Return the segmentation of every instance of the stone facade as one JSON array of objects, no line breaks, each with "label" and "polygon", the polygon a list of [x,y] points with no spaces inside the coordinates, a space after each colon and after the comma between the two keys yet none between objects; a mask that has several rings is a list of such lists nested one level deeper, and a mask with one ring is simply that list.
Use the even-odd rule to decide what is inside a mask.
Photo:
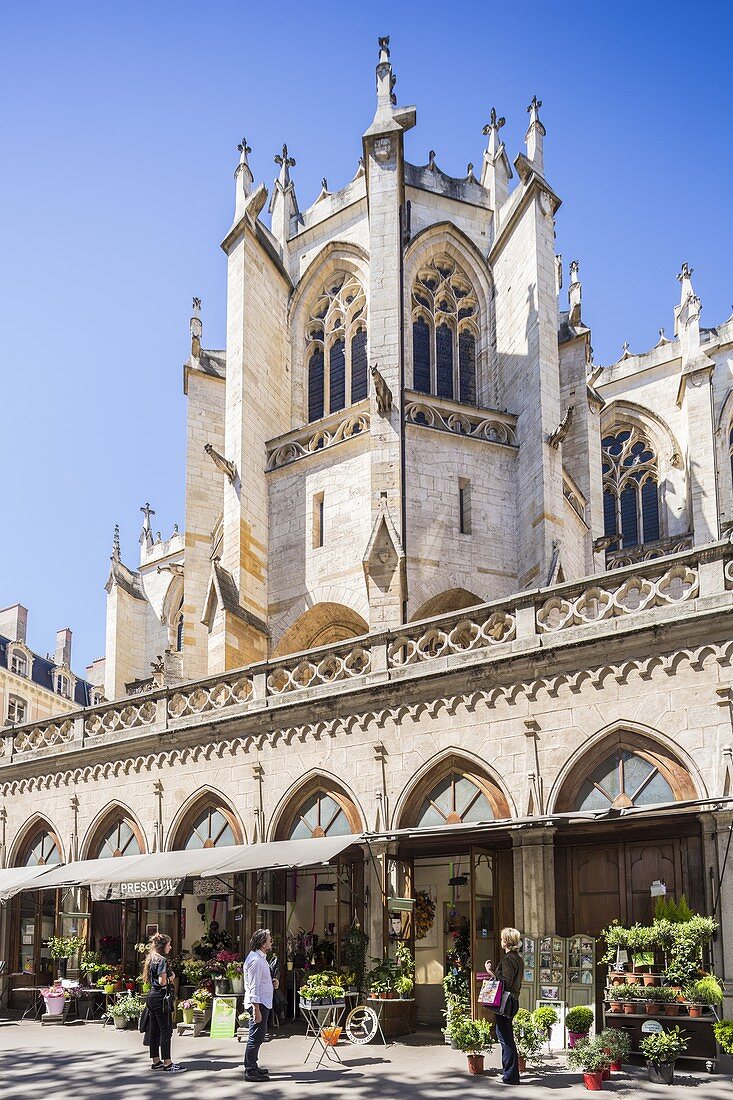
[{"label": "stone facade", "polygon": [[[530,104],[526,151],[515,158],[516,184],[493,110],[480,177],[448,178],[434,162],[413,166],[404,159],[404,133],[415,124],[415,109],[396,106],[388,40],[380,40],[376,109],[354,180],[300,212],[291,173],[296,162],[284,146],[270,203],[271,229],[260,218],[268,192],[254,183],[244,140],[235,177],[235,220],[223,242],[228,264],[227,349],[204,350],[199,302],[195,299],[184,384],[188,399],[185,533],[155,541],[146,505],[138,570],[125,566],[116,541],[110,568],[104,702],[59,721],[36,723],[6,736],[0,761],[6,866],[23,861],[31,830],[47,828],[64,856],[94,857],[101,823],[129,819],[143,851],[178,848],[196,811],[215,806],[243,842],[288,837],[299,806],[327,794],[373,842],[364,865],[373,956],[381,952],[385,860],[414,861],[415,882],[430,881],[425,859],[467,858],[473,844],[490,846],[495,858],[497,920],[532,934],[597,932],[604,921],[647,916],[650,881],[662,878],[724,924],[712,961],[722,978],[733,979],[733,877],[724,865],[733,807],[731,689],[733,554],[726,536],[733,518],[730,442],[733,419],[733,319],[705,330],[686,264],[671,338],[605,368],[594,365],[577,263],[571,264],[567,305],[561,301],[562,264],[554,249],[554,220],[561,203],[545,177],[541,103]],[[434,1017],[442,963],[439,948],[417,968],[424,1016]],[[436,798],[453,835],[422,831]],[[455,802],[467,782],[483,808],[477,818]]]}]

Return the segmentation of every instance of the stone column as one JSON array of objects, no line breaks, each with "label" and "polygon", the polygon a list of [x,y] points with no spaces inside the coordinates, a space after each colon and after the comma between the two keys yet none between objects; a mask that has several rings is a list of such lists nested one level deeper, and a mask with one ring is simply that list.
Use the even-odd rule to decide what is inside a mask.
[{"label": "stone column", "polygon": [[[724,983],[724,993],[723,1016],[730,1019],[733,1014],[733,840],[730,835],[733,824],[733,810],[711,812],[699,815],[703,830],[703,855],[709,910],[711,914],[717,901],[715,917],[721,926],[711,946],[711,958],[713,971]],[[709,868],[713,869],[713,876],[709,877]]]},{"label": "stone column", "polygon": [[535,937],[556,932],[554,854],[554,837],[557,829],[551,826],[537,825],[520,829],[512,833],[514,864],[514,902],[516,927],[523,933]]}]

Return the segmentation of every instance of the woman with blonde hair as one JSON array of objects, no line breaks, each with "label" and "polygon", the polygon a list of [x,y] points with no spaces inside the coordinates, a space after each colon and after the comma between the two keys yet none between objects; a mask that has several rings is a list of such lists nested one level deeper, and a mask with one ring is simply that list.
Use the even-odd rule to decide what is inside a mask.
[{"label": "woman with blonde hair", "polygon": [[495,1012],[495,1025],[502,1051],[502,1082],[513,1085],[520,1083],[517,1051],[513,1031],[513,1018],[518,1008],[518,998],[521,989],[524,965],[523,960],[518,950],[521,944],[521,936],[517,928],[507,927],[501,930],[501,946],[505,954],[493,971],[490,959],[485,962],[485,969],[494,978],[502,981],[504,994],[510,994],[503,1005],[505,1013]]},{"label": "woman with blonde hair", "polygon": [[171,939],[168,935],[157,933],[150,938],[143,968],[143,982],[151,984],[147,999],[149,1018],[150,1053],[152,1061],[151,1069],[174,1074],[182,1071],[186,1068],[171,1061],[171,1042],[173,1026],[173,981],[176,975],[170,968],[166,957],[171,949]]}]

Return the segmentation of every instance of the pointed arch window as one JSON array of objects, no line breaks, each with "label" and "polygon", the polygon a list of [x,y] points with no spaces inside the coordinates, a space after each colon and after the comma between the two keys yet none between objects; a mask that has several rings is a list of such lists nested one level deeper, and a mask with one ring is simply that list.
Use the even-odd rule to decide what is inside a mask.
[{"label": "pointed arch window", "polygon": [[419,392],[430,393],[469,404],[477,404],[477,339],[481,328],[477,297],[466,275],[453,260],[447,257],[437,257],[418,272],[412,291],[413,389]]},{"label": "pointed arch window", "polygon": [[220,808],[210,805],[195,816],[191,822],[187,831],[184,835],[184,841],[182,847],[187,850],[225,846],[235,844],[236,841],[233,824],[228,815]]},{"label": "pointed arch window", "polygon": [[416,823],[417,827],[431,827],[489,820],[494,819],[494,811],[486,794],[473,779],[456,770],[451,770],[427,793],[418,812]]},{"label": "pointed arch window", "polygon": [[655,762],[641,754],[622,749],[609,756],[592,771],[582,783],[578,793],[576,810],[600,810],[629,808],[635,806],[645,806],[676,801],[675,793]]},{"label": "pointed arch window", "polygon": [[368,390],[366,306],[366,298],[362,285],[354,275],[344,272],[335,272],[315,304],[306,328],[306,347],[308,411],[309,422],[337,412],[366,397]]},{"label": "pointed arch window", "polygon": [[290,831],[290,839],[344,835],[348,835],[352,830],[344,805],[326,791],[317,791],[302,804],[295,813]]},{"label": "pointed arch window", "polygon": [[653,448],[634,426],[602,439],[602,463],[604,518],[604,534],[613,540],[609,549],[617,550],[657,541],[660,537],[659,496],[659,481],[657,457]]},{"label": "pointed arch window", "polygon": [[26,854],[20,865],[25,866],[35,866],[59,864],[61,860],[57,838],[52,833],[46,830],[40,830],[31,840],[26,849]]},{"label": "pointed arch window", "polygon": [[139,855],[142,851],[137,832],[129,821],[124,818],[120,818],[111,825],[103,833],[97,846],[96,858],[102,858],[124,856]]}]

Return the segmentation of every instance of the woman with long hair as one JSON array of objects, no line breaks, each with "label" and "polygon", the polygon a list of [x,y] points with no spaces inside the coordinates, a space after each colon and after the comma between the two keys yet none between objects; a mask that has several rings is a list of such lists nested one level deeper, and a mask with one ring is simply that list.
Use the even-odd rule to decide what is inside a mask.
[{"label": "woman with long hair", "polygon": [[147,1002],[149,1013],[150,1054],[152,1061],[151,1069],[174,1074],[182,1071],[186,1068],[171,1061],[171,1042],[173,1027],[173,981],[176,975],[170,968],[166,957],[171,949],[171,939],[168,935],[157,933],[150,938],[143,968],[143,982],[151,984]]}]

